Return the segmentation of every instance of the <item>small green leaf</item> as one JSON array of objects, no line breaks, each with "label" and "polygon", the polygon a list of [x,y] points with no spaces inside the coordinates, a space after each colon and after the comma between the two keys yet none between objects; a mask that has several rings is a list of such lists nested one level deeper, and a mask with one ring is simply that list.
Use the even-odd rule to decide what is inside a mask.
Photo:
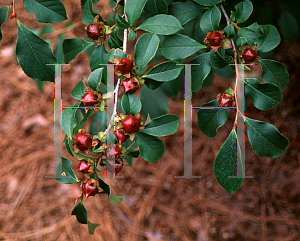
[{"label": "small green leaf", "polygon": [[[81,8],[83,8],[85,4],[88,0],[81,0]],[[95,4],[100,1],[98,0],[92,0],[93,4]]]},{"label": "small green leaf", "polygon": [[93,23],[94,19],[96,15],[99,15],[99,21],[104,21],[102,17],[98,14],[93,11],[93,4],[94,4],[92,0],[87,0],[85,4],[84,5],[82,15],[82,20],[83,24],[87,26],[92,23]]},{"label": "small green leaf", "polygon": [[103,64],[107,64],[108,60],[108,53],[106,49],[104,44],[100,44],[102,45],[96,47],[92,54],[90,58],[90,67],[91,71],[94,71],[99,68],[103,68],[102,78],[102,82],[105,86],[107,83],[107,66],[105,65],[100,65]]},{"label": "small green leaf", "polygon": [[122,17],[118,14],[116,14],[116,19],[117,25],[119,28],[126,29],[130,27],[130,24]]},{"label": "small green leaf", "polygon": [[114,205],[116,205],[120,204],[123,200],[125,196],[120,195],[116,195],[112,193],[111,194],[109,197],[109,202]]},{"label": "small green leaf", "polygon": [[44,23],[58,23],[68,19],[67,18],[67,17],[65,8],[63,4],[60,0],[23,0],[23,3],[26,10],[29,14],[34,13],[36,16],[36,21]]},{"label": "small green leaf", "polygon": [[125,14],[126,14],[128,18],[128,22],[130,23],[130,26],[134,26],[133,25],[139,18],[142,12],[147,0],[127,0],[125,8]]},{"label": "small green leaf", "polygon": [[42,81],[47,81],[54,82],[54,66],[48,64],[56,64],[57,61],[53,53],[49,44],[44,40],[40,37],[33,33],[30,29],[26,27],[19,21],[17,21],[18,27],[18,35],[16,45],[16,53],[17,59],[21,67],[26,75],[35,80]]},{"label": "small green leaf", "polygon": [[264,59],[260,60],[259,60],[261,67],[263,74],[262,72],[262,77],[264,81],[264,82],[271,83],[275,85],[282,91],[283,91],[285,86],[288,84],[289,78],[289,74],[284,65],[283,64],[273,60]]},{"label": "small green leaf", "polygon": [[176,3],[172,3],[169,7],[169,14],[172,15],[178,19],[181,25],[183,25],[187,23],[198,16],[201,9],[201,8],[199,5],[192,2],[174,2]]},{"label": "small green leaf", "polygon": [[219,29],[219,25],[221,18],[221,13],[219,9],[215,6],[206,11],[203,15],[200,20],[200,27],[204,33],[211,31],[217,30]]},{"label": "small green leaf", "polygon": [[151,162],[154,162],[160,159],[164,153],[165,149],[165,147],[163,141],[157,138],[158,137],[151,136],[140,132],[135,135],[135,139],[136,143],[139,148],[141,156],[144,160]]},{"label": "small green leaf", "polygon": [[268,110],[279,104],[281,102],[282,96],[280,89],[274,85],[269,83],[264,84],[260,84],[257,79],[251,78],[250,78],[245,81],[245,92],[251,99],[252,100],[255,107],[261,110]]},{"label": "small green leaf", "polygon": [[147,117],[148,113],[149,113],[152,118],[158,117],[167,113],[168,107],[168,100],[167,96],[163,90],[159,88],[154,90],[150,90],[147,86],[143,86],[143,87],[140,93],[140,99],[142,103],[142,114]]},{"label": "small green leaf", "polygon": [[111,47],[111,49],[114,48],[120,48],[121,46],[115,39],[110,36],[109,36],[107,40],[107,43],[110,49]]},{"label": "small green leaf", "polygon": [[[197,120],[198,125],[201,130],[203,134],[209,137],[215,137],[217,134],[217,129],[226,123],[229,113],[228,115],[228,110],[218,109],[220,108],[217,108],[213,109],[198,109],[197,114],[198,117]],[[208,106],[212,107],[219,106],[219,104],[217,100],[216,99],[201,105],[201,107],[204,106]]]},{"label": "small green leaf", "polygon": [[83,224],[87,224],[88,222],[88,214],[82,202],[79,202],[74,208],[72,211],[71,215],[76,215],[76,218],[79,223]]},{"label": "small green leaf", "polygon": [[141,36],[136,43],[134,57],[135,55],[135,63],[138,67],[137,71],[139,72],[143,71],[149,62],[155,55],[159,45],[159,41],[160,41],[157,35],[156,34],[146,33]]},{"label": "small green leaf", "polygon": [[277,30],[274,26],[270,25],[263,25],[261,28],[262,33],[263,31],[263,35],[257,38],[255,42],[256,45],[257,43],[257,52],[260,53],[268,52],[272,50],[278,46],[281,40],[280,36]]},{"label": "small green leaf", "polygon": [[73,38],[71,39],[65,39],[63,43],[63,47],[64,57],[65,62],[67,63],[72,60],[75,59],[78,54],[81,53],[86,50],[94,44],[95,43],[91,42],[81,39],[77,38]]},{"label": "small green leaf", "polygon": [[[0,8],[0,27],[1,29],[1,27],[6,20],[7,20],[9,7],[7,5],[6,7]],[[0,42],[2,41],[2,34],[0,29]]]},{"label": "small green leaf", "polygon": [[122,107],[125,113],[126,114],[130,114],[134,115],[139,112],[140,112],[141,108],[141,103],[139,99],[135,94],[131,93],[126,93],[123,95],[122,102]]},{"label": "small green leaf", "polygon": [[[237,145],[237,137],[236,133],[233,129],[230,134],[220,149],[215,159],[214,166],[214,171],[216,178],[219,183],[226,191],[230,197],[233,192],[238,190],[241,186],[244,178],[228,178],[236,176],[237,162],[237,153],[241,161],[241,154],[239,145]],[[242,163],[239,164],[242,166]]]},{"label": "small green leaf", "polygon": [[168,35],[173,34],[177,32],[183,28],[180,23],[174,16],[162,14],[161,14],[148,18],[148,19],[140,25],[137,29],[141,29],[150,32],[157,34]]},{"label": "small green leaf", "polygon": [[187,36],[179,34],[174,34],[176,35],[166,36],[165,38],[162,42],[159,49],[160,49],[163,56],[168,59],[171,60],[183,59],[192,55],[198,51],[207,48],[207,46],[199,43],[191,38]]},{"label": "small green leaf", "polygon": [[240,28],[238,31],[238,36],[241,37],[245,38],[247,41],[248,42],[247,45],[252,46],[253,44],[260,35],[259,32],[256,31],[250,28],[244,27],[246,28]]},{"label": "small green leaf", "polygon": [[225,36],[230,39],[233,38],[234,38],[235,34],[235,31],[234,26],[235,25],[231,24],[230,25],[225,27],[224,30]]},{"label": "small green leaf", "polygon": [[247,45],[248,42],[246,38],[242,37],[240,37],[236,40],[237,48],[241,47],[245,45]]},{"label": "small green leaf", "polygon": [[237,23],[242,23],[246,21],[249,18],[252,13],[253,9],[253,5],[252,5],[251,1],[247,0],[240,2],[235,6],[236,12],[236,19]]},{"label": "small green leaf", "polygon": [[94,235],[94,231],[96,227],[100,226],[100,224],[94,223],[92,223],[88,221],[88,230],[90,235]]},{"label": "small green leaf", "polygon": [[233,60],[231,56],[230,55],[229,59],[225,59],[219,52],[219,50],[216,52],[215,53],[212,49],[210,52],[210,62],[213,68],[220,69],[224,68]]},{"label": "small green leaf", "polygon": [[147,0],[145,7],[144,6],[144,11],[148,18],[159,14],[168,14],[168,6],[165,0]]},{"label": "small green leaf", "polygon": [[213,6],[217,5],[222,2],[226,0],[192,0],[195,2],[201,5],[206,6]]},{"label": "small green leaf", "polygon": [[145,129],[141,130],[141,132],[142,132],[149,135],[158,136],[163,136],[170,135],[174,134],[177,130],[179,125],[179,120],[181,119],[177,116],[173,114],[168,114],[152,119],[146,126],[145,124]]},{"label": "small green leaf", "polygon": [[208,76],[211,71],[211,67],[209,59],[210,53],[208,52],[209,53],[204,53],[191,60],[190,63],[197,64],[201,64],[199,65],[193,65],[192,68],[192,92],[194,92],[198,90],[202,87],[203,82],[207,76]]},{"label": "small green leaf", "polygon": [[252,147],[256,154],[262,157],[266,156],[268,157],[275,158],[283,154],[286,148],[289,144],[288,139],[283,136],[274,126],[266,122],[251,119],[246,117],[245,121],[247,132],[248,137]]},{"label": "small green leaf", "polygon": [[92,135],[97,135],[98,132],[102,131],[104,132],[106,128],[107,121],[107,117],[105,109],[104,111],[102,111],[96,112],[94,116],[93,117],[92,122],[91,124],[89,133]]},{"label": "small green leaf", "polygon": [[103,73],[103,68],[99,68],[95,70],[90,74],[90,76],[88,78],[88,83],[91,88],[95,91],[100,91],[100,86]]},{"label": "small green leaf", "polygon": [[[64,110],[63,109],[62,116],[62,128],[66,135],[71,139],[72,139],[73,131],[77,123],[76,121],[75,114],[77,110],[77,107],[79,107],[81,102],[74,104],[68,107]],[[73,107],[75,108],[72,108]]]},{"label": "small green leaf", "polygon": [[155,66],[142,76],[144,78],[151,79],[157,81],[165,82],[166,81],[170,81],[176,79],[179,75],[184,66],[180,65],[177,65],[177,63],[172,61],[167,61],[165,62],[164,62]]},{"label": "small green leaf", "polygon": [[108,57],[108,61],[112,62],[113,64],[114,62],[114,57],[121,58],[125,57],[128,55],[125,53],[120,49],[111,49],[109,52]]},{"label": "small green leaf", "polygon": [[129,30],[128,36],[128,40],[136,40],[136,36],[137,34],[135,30],[134,32],[131,28],[127,29]]},{"label": "small green leaf", "polygon": [[293,15],[288,11],[284,9],[281,12],[279,21],[280,25],[281,32],[284,38],[290,42],[294,41],[297,37],[299,32],[298,30],[298,26],[297,21]]},{"label": "small green leaf", "polygon": [[[56,170],[56,175],[60,175],[63,177],[57,177],[54,179],[58,182],[65,184],[71,184],[76,183],[79,181],[72,169],[73,164],[72,163],[70,160],[62,156],[61,157],[61,161],[57,167]],[[63,173],[58,173],[58,171],[60,171]]]},{"label": "small green leaf", "polygon": [[71,96],[78,100],[81,100],[81,98],[85,93],[86,86],[83,82],[82,80],[76,84],[71,93]]}]

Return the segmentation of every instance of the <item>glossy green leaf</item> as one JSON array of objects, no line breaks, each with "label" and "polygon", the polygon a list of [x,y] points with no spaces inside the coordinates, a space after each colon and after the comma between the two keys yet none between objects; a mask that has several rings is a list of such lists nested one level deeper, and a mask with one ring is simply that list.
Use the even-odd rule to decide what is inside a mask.
[{"label": "glossy green leaf", "polygon": [[219,53],[219,49],[217,52],[215,52],[212,50],[210,51],[210,55],[209,59],[212,67],[217,68],[215,69],[220,69],[224,68],[233,60],[231,56],[227,59],[226,59]]},{"label": "glossy green leaf", "polygon": [[142,132],[149,135],[156,136],[162,136],[171,135],[175,133],[177,131],[179,123],[180,118],[177,116],[173,114],[168,114],[152,119],[151,120],[145,127],[141,132]]},{"label": "glossy green leaf", "polygon": [[151,17],[160,14],[168,14],[168,6],[165,0],[147,0],[146,4],[144,8],[145,14],[149,17]]},{"label": "glossy green leaf", "polygon": [[180,23],[174,16],[162,14],[161,14],[148,18],[148,19],[140,25],[137,29],[141,29],[150,32],[157,34],[168,35],[173,34],[183,29],[183,28]]},{"label": "glossy green leaf", "polygon": [[91,88],[95,91],[100,91],[100,86],[102,78],[103,72],[103,68],[99,68],[95,70],[90,74],[90,76],[88,78],[88,83]]},{"label": "glossy green leaf", "polygon": [[[83,8],[85,4],[88,0],[81,0],[81,7]],[[100,1],[98,0],[92,0],[94,5],[95,4]]]},{"label": "glossy green leaf", "polygon": [[94,44],[95,43],[91,42],[81,39],[77,38],[73,38],[71,39],[65,39],[63,43],[63,47],[64,57],[65,62],[67,63],[72,60],[75,59],[78,54],[81,53],[86,50]]},{"label": "glossy green leaf", "polygon": [[125,8],[125,14],[126,14],[128,18],[128,22],[129,22],[131,26],[138,20],[142,12],[147,0],[127,0]]},{"label": "glossy green leaf", "polygon": [[[71,184],[76,183],[79,181],[72,169],[73,164],[72,163],[70,160],[62,156],[61,157],[61,161],[57,167],[56,170],[56,176],[60,175],[63,177],[56,177],[55,180],[56,181],[60,183],[67,184]],[[61,171],[63,173],[58,173]]]},{"label": "glossy green leaf", "polygon": [[261,29],[261,25],[260,25],[256,22],[247,27],[247,29],[250,29],[257,32],[257,33],[262,34]]},{"label": "glossy green leaf", "polygon": [[164,62],[155,66],[142,76],[144,78],[151,79],[156,81],[160,81],[162,82],[174,80],[176,78],[177,78],[183,68],[183,66],[181,65],[177,65],[177,63],[172,61],[168,61]]},{"label": "glossy green leaf", "polygon": [[249,45],[246,43],[248,43],[247,39],[243,37],[239,37],[236,41],[237,48],[241,47],[245,45]]},{"label": "glossy green leaf", "polygon": [[115,48],[120,48],[121,46],[115,39],[110,36],[109,36],[107,40],[107,43],[110,49]]},{"label": "glossy green leaf", "polygon": [[200,9],[200,5],[196,4],[192,2],[174,2],[176,3],[172,3],[169,7],[169,14],[172,15],[178,19],[182,26],[183,25],[187,23],[191,20],[195,18],[199,15]]},{"label": "glossy green leaf", "polygon": [[219,30],[219,25],[221,18],[221,13],[219,9],[215,6],[206,11],[201,18],[200,22],[200,26],[203,32],[205,33],[209,31]]},{"label": "glossy green leaf", "polygon": [[192,0],[195,2],[201,5],[206,6],[212,6],[217,5],[222,2],[226,0]]},{"label": "glossy green leaf", "polygon": [[[197,114],[198,117],[197,120],[198,125],[201,130],[203,134],[209,137],[215,137],[217,134],[217,129],[226,123],[226,122],[228,118],[228,110],[225,110],[216,108],[214,109],[198,109]],[[220,105],[216,99],[201,105],[201,107],[208,106],[212,107]]]},{"label": "glossy green leaf", "polygon": [[272,50],[278,46],[281,40],[279,33],[275,27],[271,25],[264,25],[261,28],[262,33],[263,31],[263,35],[257,38],[255,42],[256,45],[257,43],[257,52],[260,53],[268,52]]},{"label": "glossy green leaf", "polygon": [[262,72],[262,77],[264,81],[265,82],[274,84],[282,91],[283,91],[285,86],[288,84],[289,78],[289,74],[284,65],[283,64],[273,60],[264,59],[260,59],[262,60],[259,60],[261,67],[263,74]]},{"label": "glossy green leaf", "polygon": [[[76,122],[75,114],[77,110],[77,106],[78,108],[80,106],[80,102],[75,104],[74,104],[68,107],[64,110],[63,109],[62,116],[62,128],[66,135],[71,139],[72,139],[73,131],[77,123]],[[75,108],[72,108],[73,107]]]},{"label": "glossy green leaf", "polygon": [[78,100],[81,100],[81,98],[85,93],[86,86],[83,82],[82,80],[76,84],[71,93],[71,96]]},{"label": "glossy green leaf", "polygon": [[233,38],[234,38],[235,34],[235,28],[233,24],[229,24],[231,25],[225,27],[224,30],[225,36],[230,39]]},{"label": "glossy green leaf", "polygon": [[[7,20],[9,7],[7,5],[6,7],[0,8],[0,27],[1,29],[1,27],[6,20]],[[0,29],[0,42],[2,41],[2,34]]]},{"label": "glossy green leaf", "polygon": [[119,28],[126,29],[130,27],[130,24],[122,17],[118,14],[116,14],[116,19],[117,25]]},{"label": "glossy green leaf", "polygon": [[[91,0],[87,0],[85,4],[84,5],[82,15],[82,20],[83,24],[87,26],[92,23],[93,23],[95,16],[98,15],[98,14],[93,11],[93,1]],[[104,21],[102,17],[99,14],[99,20],[103,22]]]},{"label": "glossy green leaf", "polygon": [[241,37],[245,38],[247,41],[248,42],[247,45],[252,46],[256,39],[260,36],[259,32],[256,31],[250,28],[244,27],[246,28],[240,28],[238,31],[238,36]]},{"label": "glossy green leaf", "polygon": [[136,36],[137,34],[135,30],[134,32],[131,28],[127,29],[129,30],[128,36],[128,40],[136,40]]},{"label": "glossy green leaf", "polygon": [[299,33],[299,31],[297,21],[293,15],[288,11],[284,9],[282,9],[279,20],[281,32],[284,38],[290,42],[295,41]]},{"label": "glossy green leaf", "polygon": [[139,112],[141,111],[141,103],[139,99],[135,94],[131,93],[125,93],[122,98],[122,107],[125,113],[126,114],[130,114],[134,115]]},{"label": "glossy green leaf", "polygon": [[23,3],[26,10],[29,14],[34,13],[36,16],[36,21],[44,23],[58,23],[68,19],[67,18],[66,11],[64,6],[60,0],[23,0]]},{"label": "glossy green leaf", "polygon": [[111,49],[108,54],[108,61],[112,62],[113,64],[114,62],[114,57],[121,58],[125,57],[128,55],[125,53],[120,49]]},{"label": "glossy green leaf", "polygon": [[16,53],[17,59],[21,67],[26,75],[35,80],[42,81],[47,81],[54,82],[54,69],[55,69],[53,65],[46,65],[49,64],[56,64],[57,61],[53,53],[49,44],[44,40],[40,37],[35,34],[29,29],[23,25],[20,21],[17,21],[18,25],[18,35],[16,45]]},{"label": "glossy green leaf", "polygon": [[245,121],[247,132],[248,137],[252,147],[256,154],[262,157],[266,156],[268,157],[275,158],[283,154],[286,148],[289,144],[288,139],[283,136],[274,126],[266,122],[251,119],[246,117]]},{"label": "glossy green leaf", "polygon": [[246,21],[250,16],[251,15],[253,10],[253,6],[251,2],[252,1],[247,0],[243,0],[245,1],[240,2],[235,6],[236,12],[236,19],[237,23],[242,23]]},{"label": "glossy green leaf", "polygon": [[141,36],[136,43],[134,57],[135,55],[135,64],[138,66],[137,71],[140,72],[144,70],[147,66],[147,65],[155,55],[159,45],[159,41],[160,41],[157,35],[155,34],[150,33],[146,33]]},{"label": "glossy green leaf", "polygon": [[211,66],[209,60],[210,53],[208,52],[209,53],[204,53],[191,60],[190,63],[197,64],[201,64],[199,65],[192,65],[192,92],[194,92],[200,89],[202,86],[204,80],[208,75],[211,71]]},{"label": "glossy green leaf", "polygon": [[[221,186],[225,189],[229,196],[241,187],[244,178],[228,178],[236,176],[237,160],[238,162],[237,153],[239,156],[239,160],[241,160],[241,154],[239,145],[237,145],[237,137],[236,133],[233,129],[230,134],[220,149],[215,159],[214,166],[214,171],[216,178]],[[242,163],[239,164],[242,166]]]},{"label": "glossy green leaf", "polygon": [[282,95],[280,89],[274,85],[269,83],[261,84],[259,83],[257,79],[251,78],[250,78],[245,81],[245,92],[251,99],[255,107],[261,110],[268,110],[272,108],[280,103],[282,99]]},{"label": "glossy green leaf", "polygon": [[163,155],[165,150],[165,146],[162,140],[161,140],[156,137],[152,136],[140,132],[135,135],[135,139],[136,143],[139,148],[141,156],[144,160],[151,162],[154,162],[160,159]]},{"label": "glossy green leaf", "polygon": [[141,91],[140,94],[140,98],[142,105],[142,113],[144,116],[148,116],[148,112],[150,114],[151,118],[155,118],[160,116],[166,114],[168,109],[168,101],[167,97],[165,93],[162,89],[159,88],[154,90],[150,90],[147,86],[143,86]]},{"label": "glossy green leaf", "polygon": [[108,60],[108,53],[106,49],[104,44],[100,44],[102,45],[96,47],[92,54],[90,58],[90,67],[91,71],[93,71],[99,68],[105,68],[103,75],[105,75],[106,77],[107,70],[105,65],[100,65],[103,64],[107,64]]},{"label": "glossy green leaf", "polygon": [[160,49],[163,56],[168,59],[171,60],[183,59],[192,55],[198,51],[207,48],[207,46],[199,43],[191,38],[187,36],[179,34],[168,36],[162,41],[162,42],[159,49]]}]

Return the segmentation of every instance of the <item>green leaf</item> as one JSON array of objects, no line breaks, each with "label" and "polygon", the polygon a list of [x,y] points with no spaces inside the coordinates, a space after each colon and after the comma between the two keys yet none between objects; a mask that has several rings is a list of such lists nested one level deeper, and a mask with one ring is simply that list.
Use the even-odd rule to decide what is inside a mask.
[{"label": "green leaf", "polygon": [[198,16],[201,8],[199,5],[192,2],[174,2],[176,3],[172,3],[169,7],[169,14],[172,15],[178,19],[181,25],[183,25],[187,23]]},{"label": "green leaf", "polygon": [[[77,106],[78,108],[80,106],[80,102],[75,104],[74,104],[68,107],[64,110],[63,109],[62,116],[62,128],[65,133],[69,138],[70,139],[72,139],[73,131],[77,123],[76,122],[75,114],[77,110]],[[74,107],[76,108],[71,108]]]},{"label": "green leaf", "polygon": [[246,38],[243,37],[239,37],[236,41],[237,48],[241,47],[245,45],[247,45],[248,42]]},{"label": "green leaf", "polygon": [[226,0],[192,0],[195,2],[201,5],[206,6],[212,6],[217,5],[222,2]]},{"label": "green leaf", "polygon": [[[228,110],[225,110],[216,108],[214,109],[198,109],[197,114],[198,117],[197,120],[198,125],[201,130],[203,134],[209,137],[215,137],[217,134],[217,129],[226,123],[226,122],[228,118]],[[206,106],[214,107],[215,106],[219,106],[219,104],[217,100],[216,99],[201,105],[201,107]]]},{"label": "green leaf", "polygon": [[206,45],[201,44],[187,36],[186,36],[179,34],[175,34],[177,35],[166,36],[162,43],[161,44],[159,49],[160,49],[163,56],[168,59],[172,60],[183,59],[192,55],[198,51],[204,49],[208,48],[207,47]]},{"label": "green leaf", "polygon": [[224,30],[225,36],[230,39],[233,38],[234,38],[235,34],[235,31],[234,26],[235,25],[231,24],[230,25],[225,27]]},{"label": "green leaf", "polygon": [[[83,8],[85,4],[88,0],[81,0],[81,8]],[[100,1],[98,0],[92,0],[94,5],[95,4]]]},{"label": "green leaf", "polygon": [[[0,8],[0,27],[1,29],[1,27],[6,20],[7,20],[9,7],[7,5],[6,7]],[[2,41],[2,34],[0,29],[0,42]]]},{"label": "green leaf", "polygon": [[156,137],[152,136],[140,132],[135,135],[135,139],[136,143],[139,148],[141,156],[144,160],[151,162],[154,162],[160,159],[163,155],[165,150],[165,146],[162,140],[161,140]]},{"label": "green leaf", "polygon": [[[92,23],[93,23],[95,16],[98,15],[98,14],[93,11],[93,1],[91,0],[87,0],[85,4],[84,5],[82,15],[82,20],[83,24],[87,26]],[[99,14],[99,21],[104,21],[102,17]]]},{"label": "green leaf", "polygon": [[138,73],[142,71],[147,65],[155,55],[159,45],[159,41],[160,41],[157,35],[149,33],[146,33],[141,36],[136,43],[134,57],[135,55],[135,64],[138,66],[137,71]]},{"label": "green leaf", "polygon": [[74,156],[72,149],[72,142],[68,137],[66,134],[64,140],[63,144],[65,145],[68,152],[71,156]]},{"label": "green leaf", "polygon": [[247,132],[248,137],[252,147],[256,154],[262,157],[266,156],[268,157],[275,158],[283,154],[286,148],[289,144],[288,139],[283,136],[274,126],[266,122],[251,119],[246,117],[245,121]]},{"label": "green leaf", "polygon": [[272,60],[262,59],[263,60],[259,60],[263,74],[262,72],[262,77],[264,81],[264,82],[271,83],[275,85],[282,91],[283,91],[285,86],[288,84],[289,78],[289,74],[284,65],[276,61]]},{"label": "green leaf", "polygon": [[136,31],[134,31],[130,28],[128,29],[129,31],[128,36],[128,40],[135,40],[136,38]]},{"label": "green leaf", "polygon": [[90,74],[90,76],[88,78],[88,83],[91,88],[95,91],[100,91],[100,86],[103,73],[103,68],[99,68],[95,70]]},{"label": "green leaf", "polygon": [[130,27],[130,24],[122,17],[118,14],[116,14],[116,19],[117,25],[119,28],[126,29]]},{"label": "green leaf", "polygon": [[280,89],[274,85],[269,83],[264,84],[260,84],[257,79],[251,78],[250,78],[246,80],[245,85],[245,92],[251,99],[252,100],[255,107],[261,110],[268,110],[272,108],[280,103],[282,99],[282,95]]},{"label": "green leaf", "polygon": [[81,100],[81,98],[85,93],[86,86],[83,82],[82,80],[76,84],[71,93],[71,96],[78,100]]},{"label": "green leaf", "polygon": [[99,68],[104,68],[104,70],[103,75],[106,76],[107,70],[106,66],[100,64],[107,64],[108,60],[108,53],[106,49],[104,44],[100,44],[102,45],[96,47],[92,54],[90,58],[90,67],[91,71],[93,71]]},{"label": "green leaf", "polygon": [[121,58],[125,57],[128,55],[125,53],[120,49],[111,49],[109,52],[108,57],[108,61],[112,62],[113,64],[114,62],[114,57]]},{"label": "green leaf", "polygon": [[177,116],[173,114],[168,114],[152,119],[146,126],[145,124],[145,129],[139,131],[149,135],[156,136],[165,136],[174,134],[177,131],[179,124],[180,117],[179,119],[178,116]]},{"label": "green leaf", "polygon": [[53,53],[49,44],[44,40],[40,37],[35,34],[29,29],[23,25],[20,21],[17,21],[18,25],[18,34],[16,46],[16,53],[17,59],[21,67],[26,75],[35,80],[42,81],[47,81],[54,82],[54,69],[55,69],[53,65],[46,65],[49,64],[56,64],[57,61]]},{"label": "green leaf", "polygon": [[211,67],[209,59],[210,53],[208,52],[209,53],[204,53],[191,60],[190,63],[197,64],[201,64],[199,65],[193,65],[192,68],[192,92],[194,92],[200,89],[202,86],[204,79],[208,76],[211,71]]},{"label": "green leaf", "polygon": [[76,218],[79,223],[83,224],[87,224],[88,222],[88,214],[82,202],[79,202],[74,208],[72,211],[71,215],[76,215]]},{"label": "green leaf", "polygon": [[127,0],[125,8],[125,14],[126,14],[128,18],[128,22],[130,23],[130,26],[134,26],[133,25],[139,18],[142,12],[147,0]]},{"label": "green leaf", "polygon": [[94,235],[94,231],[96,227],[100,226],[100,224],[94,223],[92,223],[88,221],[88,230],[90,235]]},{"label": "green leaf", "polygon": [[89,133],[92,135],[97,135],[98,132],[102,131],[104,132],[106,128],[107,121],[107,117],[105,109],[104,111],[102,111],[96,112],[92,119],[92,123],[91,124]]},{"label": "green leaf", "polygon": [[58,23],[68,19],[67,18],[66,11],[64,6],[60,0],[23,0],[23,3],[26,10],[29,14],[34,13],[36,16],[36,21],[44,23]]},{"label": "green leaf", "polygon": [[165,62],[164,62],[155,66],[142,76],[142,78],[152,79],[152,80],[164,82],[173,80],[178,77],[183,67],[182,65],[177,65],[177,63],[172,61],[167,61]]},{"label": "green leaf", "polygon": [[111,193],[109,197],[109,201],[111,204],[116,205],[120,204],[123,200],[125,196],[120,195],[116,195],[112,193]]},{"label": "green leaf", "polygon": [[281,40],[280,36],[277,30],[274,26],[270,25],[263,25],[261,28],[262,33],[263,31],[263,35],[257,38],[255,42],[256,45],[257,43],[257,52],[259,53],[268,52],[272,50],[278,46]]},{"label": "green leaf", "polygon": [[140,112],[141,108],[141,103],[139,99],[135,94],[131,93],[125,93],[122,98],[122,107],[125,113],[126,114],[130,114],[134,115],[139,112]]},{"label": "green leaf", "polygon": [[140,25],[137,29],[141,29],[150,32],[157,34],[168,35],[173,34],[177,32],[183,28],[180,23],[174,16],[162,14],[161,14],[148,18],[148,19]]},{"label": "green leaf", "polygon": [[[67,184],[71,184],[76,183],[79,181],[72,169],[73,164],[72,163],[70,160],[62,156],[61,157],[61,161],[57,167],[56,170],[56,175],[60,175],[59,174],[63,177],[56,177],[55,180],[60,183]],[[62,171],[62,173],[58,173],[58,171]]]},{"label": "green leaf", "polygon": [[290,42],[295,41],[297,37],[299,32],[297,21],[293,15],[288,11],[284,9],[282,9],[280,16],[279,22],[282,35],[283,35],[284,39],[288,40]]},{"label": "green leaf", "polygon": [[63,42],[65,39],[65,34],[61,34],[56,42],[55,51],[54,49],[54,54],[56,58],[58,63],[62,64],[64,63],[63,46]]},{"label": "green leaf", "polygon": [[81,39],[77,38],[74,38],[70,39],[65,39],[63,43],[63,49],[65,62],[67,63],[72,60],[75,59],[78,54],[81,53],[86,50],[94,44],[95,43],[91,42]]},{"label": "green leaf", "polygon": [[201,18],[200,23],[200,27],[204,33],[211,31],[217,30],[219,29],[219,25],[221,18],[221,13],[219,9],[215,6],[206,11]]},{"label": "green leaf", "polygon": [[252,5],[251,1],[247,0],[240,2],[235,6],[236,12],[236,19],[237,23],[242,23],[246,21],[249,18],[252,13],[253,9],[253,5]]},{"label": "green leaf", "polygon": [[142,103],[142,113],[144,116],[148,116],[148,112],[150,114],[151,118],[155,118],[160,116],[166,114],[168,109],[168,100],[166,95],[164,91],[159,88],[155,90],[150,90],[147,86],[143,86],[143,87],[140,94],[140,99]]},{"label": "green leaf", "polygon": [[110,49],[111,47],[111,49],[114,48],[120,48],[121,47],[119,43],[113,38],[110,36],[109,35],[107,42],[107,43]]},{"label": "green leaf", "polygon": [[224,68],[233,60],[231,56],[230,55],[229,59],[225,59],[219,52],[219,50],[216,52],[215,53],[212,49],[210,52],[210,58],[209,56],[210,62],[213,68],[220,69]]},{"label": "green leaf", "polygon": [[[214,171],[216,178],[221,186],[225,189],[229,196],[241,187],[244,178],[229,178],[230,176],[232,177],[236,176],[237,160],[237,152],[240,158],[238,159],[241,160],[240,148],[237,144],[237,137],[236,133],[233,129],[230,134],[220,149],[216,157],[214,164]],[[242,166],[242,163],[239,164]]]},{"label": "green leaf", "polygon": [[147,0],[146,4],[144,8],[144,10],[147,16],[150,17],[160,14],[168,14],[168,6],[165,0]]},{"label": "green leaf", "polygon": [[246,39],[248,43],[247,45],[252,46],[256,39],[260,36],[259,32],[256,31],[250,28],[244,27],[246,28],[240,28],[238,31],[238,36],[241,37],[242,37]]}]

